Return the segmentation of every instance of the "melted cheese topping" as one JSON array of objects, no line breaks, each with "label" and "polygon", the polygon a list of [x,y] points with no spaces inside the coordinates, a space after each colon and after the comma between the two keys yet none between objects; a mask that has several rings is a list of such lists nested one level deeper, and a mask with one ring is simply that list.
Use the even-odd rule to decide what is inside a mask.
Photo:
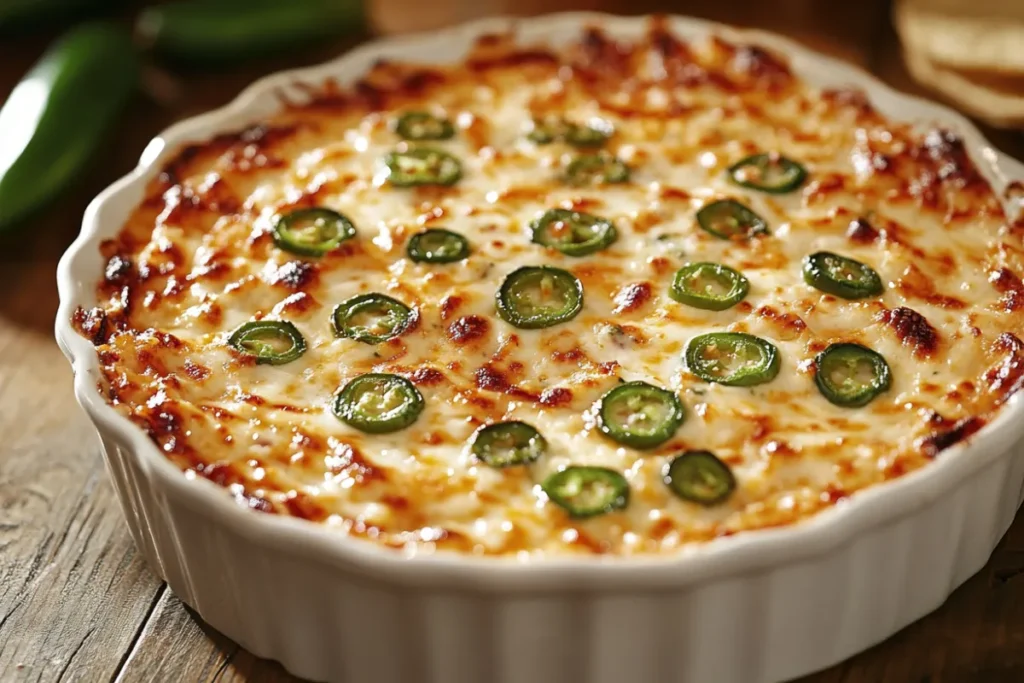
[{"label": "melted cheese topping", "polygon": [[[1020,234],[953,134],[886,121],[857,92],[813,90],[792,75],[784,61],[757,48],[714,40],[686,45],[654,23],[646,39],[623,45],[594,29],[560,52],[516,47],[509,36],[487,36],[461,66],[430,67],[381,63],[350,91],[332,84],[260,126],[184,149],[153,184],[117,239],[102,246],[108,261],[99,308],[75,315],[79,329],[97,343],[110,401],[143,427],[181,469],[224,485],[241,503],[257,510],[301,516],[392,547],[483,553],[660,553],[739,531],[793,523],[861,489],[922,466],[944,448],[976,431],[1018,385],[1021,363],[1022,252]],[[687,409],[685,423],[668,443],[646,452],[616,445],[595,428],[593,405],[609,388],[635,379],[675,390]],[[452,188],[400,189],[387,184],[381,158],[402,144],[391,128],[396,115],[425,109],[447,117],[457,126],[454,138],[434,144],[461,159],[464,177]],[[545,264],[570,270],[585,286],[583,311],[572,321],[543,330],[517,330],[496,316],[494,293],[506,275],[518,267]],[[711,331],[745,331],[773,342],[781,353],[781,372],[773,382],[749,388],[708,385],[686,371],[681,356],[688,338]],[[414,381],[427,403],[416,424],[393,434],[364,434],[335,419],[329,406],[340,385],[366,372],[395,372]],[[621,185],[570,187],[559,176],[575,151],[564,144],[534,145],[525,135],[532,117],[554,113],[579,122],[598,116],[616,128],[605,148],[631,165],[632,179]],[[892,369],[892,388],[864,408],[837,408],[816,391],[813,359],[828,343],[858,342],[883,354]],[[601,465],[623,473],[632,490],[625,509],[580,522],[547,500],[538,483],[569,464]],[[351,217],[359,235],[322,259],[299,258],[273,246],[272,217],[305,205],[328,207]],[[418,323],[399,338],[374,346],[334,336],[330,310],[342,300],[367,292],[383,292],[415,308]],[[611,248],[577,259],[530,242],[529,222],[552,206],[584,210],[613,220],[620,236]],[[704,507],[676,498],[662,480],[666,462],[684,449],[710,449],[733,468],[738,489],[721,505]],[[693,261],[718,261],[742,272],[752,283],[746,300],[723,312],[704,311],[675,302],[667,294],[675,270]],[[535,426],[549,442],[548,454],[530,466],[493,469],[473,459],[465,444],[480,424],[519,419]],[[852,302],[821,293],[803,282],[800,259],[823,249],[872,265],[885,283],[884,295]],[[225,340],[238,325],[256,319],[292,320],[307,340],[308,352],[287,366],[256,365],[230,349]],[[807,184],[778,196],[738,188],[725,177],[728,165],[760,151],[779,151],[809,168]],[[747,241],[719,240],[696,226],[695,211],[721,197],[740,200],[766,219],[771,234]],[[407,240],[426,227],[444,227],[467,236],[474,250],[468,260],[444,265],[415,264],[406,255]]]}]

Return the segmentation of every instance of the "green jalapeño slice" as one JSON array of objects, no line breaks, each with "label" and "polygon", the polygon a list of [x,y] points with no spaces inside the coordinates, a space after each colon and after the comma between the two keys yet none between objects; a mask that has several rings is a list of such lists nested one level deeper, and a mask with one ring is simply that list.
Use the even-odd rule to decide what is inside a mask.
[{"label": "green jalape\u00f1o slice", "polygon": [[739,272],[720,263],[700,262],[687,265],[677,272],[669,291],[670,297],[681,303],[700,309],[715,311],[726,310],[743,300],[749,292],[749,280]]},{"label": "green jalape\u00f1o slice", "polygon": [[709,451],[686,451],[668,463],[664,472],[664,479],[667,486],[681,499],[707,506],[712,506],[725,501],[733,492],[736,486],[735,478],[729,466]]},{"label": "green jalape\u00f1o slice", "polygon": [[404,429],[416,421],[424,406],[424,397],[410,381],[401,376],[390,374],[371,373],[353,379],[336,395],[332,408],[335,416],[347,424],[363,432],[374,434],[390,433]]},{"label": "green jalape\u00f1o slice", "polygon": [[603,467],[583,466],[570,466],[547,477],[542,484],[542,489],[551,501],[565,510],[571,516],[577,518],[588,518],[625,508],[629,501],[629,486],[627,480],[618,472]]},{"label": "green jalape\u00f1o slice", "polygon": [[449,263],[465,259],[469,256],[470,250],[469,242],[464,236],[448,230],[435,228],[426,230],[413,236],[408,243],[407,252],[410,258],[415,262],[440,264]]},{"label": "green jalape\u00f1o slice", "polygon": [[487,465],[497,468],[528,464],[540,458],[547,451],[547,443],[543,436],[531,425],[518,421],[510,421],[484,426],[477,430],[471,440],[470,447],[474,456]]},{"label": "green jalape\u00f1o slice", "polygon": [[569,185],[580,186],[626,183],[630,177],[630,167],[617,157],[603,153],[578,155],[565,168],[564,179]]},{"label": "green jalape\u00f1o slice", "polygon": [[822,395],[833,404],[844,407],[860,407],[866,405],[879,395],[889,389],[891,381],[890,369],[884,358],[875,351],[855,343],[838,343],[829,346],[815,358],[816,369],[815,382]]},{"label": "green jalape\u00f1o slice", "polygon": [[611,245],[617,238],[616,228],[611,221],[588,213],[562,209],[550,209],[531,224],[532,242],[554,248],[566,255],[576,257],[590,255]]},{"label": "green jalape\u00f1o slice", "polygon": [[829,252],[818,252],[805,257],[803,264],[803,277],[807,284],[823,292],[851,300],[880,295],[884,288],[877,272],[869,266],[855,260]]},{"label": "green jalape\u00f1o slice", "polygon": [[462,177],[462,166],[458,159],[444,151],[429,147],[420,147],[411,150],[391,152],[384,159],[389,172],[388,179],[391,184],[397,187],[410,187],[428,185],[451,186]]},{"label": "green jalape\u00f1o slice", "polygon": [[547,144],[557,141],[562,141],[577,147],[600,147],[614,134],[614,129],[609,122],[595,118],[587,125],[576,124],[558,116],[550,116],[542,119],[534,119],[532,128],[528,135],[528,139],[538,144]]},{"label": "green jalape\u00f1o slice", "polygon": [[670,439],[684,420],[684,408],[676,395],[672,392],[641,381],[634,381],[613,388],[600,399],[597,412],[597,424],[600,431],[616,442],[638,449],[654,448]]},{"label": "green jalape\u00f1o slice", "polygon": [[746,333],[725,332],[705,334],[692,338],[685,349],[685,359],[690,372],[705,381],[731,386],[753,386],[769,382],[777,376],[780,366],[778,349],[768,341]]},{"label": "green jalape\u00f1o slice", "polygon": [[262,320],[243,324],[232,333],[228,340],[228,344],[242,355],[254,358],[257,364],[282,365],[298,359],[307,350],[306,342],[297,328],[291,322],[281,321]]},{"label": "green jalape\u00f1o slice", "polygon": [[332,315],[334,331],[338,336],[369,344],[377,344],[397,337],[407,330],[414,318],[412,310],[405,304],[391,297],[376,292],[353,297],[336,306]]},{"label": "green jalape\u00f1o slice", "polygon": [[351,221],[342,214],[323,208],[303,208],[276,217],[273,226],[273,238],[276,246],[286,251],[303,256],[322,256],[336,249],[345,241],[355,236],[356,230]]},{"label": "green jalape\u00f1o slice", "polygon": [[705,231],[721,239],[738,240],[745,240],[768,232],[767,224],[760,216],[741,203],[731,199],[716,201],[706,205],[700,209],[696,215],[697,222]]},{"label": "green jalape\u00f1o slice", "polygon": [[773,194],[781,194],[790,192],[801,186],[807,177],[807,171],[802,165],[784,156],[774,153],[763,153],[746,157],[728,168],[728,175],[734,183],[743,187]]},{"label": "green jalape\u00f1o slice", "polygon": [[571,320],[579,313],[583,305],[583,284],[570,272],[557,268],[545,266],[519,268],[508,275],[496,294],[496,305],[499,316],[513,326],[523,329],[536,329],[549,327]]},{"label": "green jalape\u00f1o slice", "polygon": [[416,111],[417,112],[408,112],[400,116],[395,124],[395,132],[404,139],[413,141],[434,140],[445,140],[454,136],[454,129],[450,121],[444,118],[437,117],[429,113]]}]

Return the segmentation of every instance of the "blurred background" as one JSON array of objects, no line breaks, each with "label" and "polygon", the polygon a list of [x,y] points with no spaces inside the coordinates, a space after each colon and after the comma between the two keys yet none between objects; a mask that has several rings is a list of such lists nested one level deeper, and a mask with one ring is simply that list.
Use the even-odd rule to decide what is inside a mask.
[{"label": "blurred background", "polygon": [[[288,680],[278,666],[258,661],[193,618],[137,557],[103,470],[91,427],[73,402],[71,373],[51,337],[56,306],[55,263],[78,231],[88,200],[135,165],[146,143],[171,123],[224,104],[252,81],[274,70],[323,62],[377,35],[429,30],[482,16],[587,9],[625,14],[676,13],[777,32],[866,69],[898,89],[946,101],[975,118],[991,141],[1014,157],[1024,157],[1024,0],[499,0],[177,0],[157,3],[132,0],[0,0],[0,153],[0,398],[0,574],[0,680]],[[876,683],[880,681],[1024,681],[1023,584],[1011,582],[1024,562],[1024,520],[1012,529],[985,570],[958,590],[943,608],[863,655],[800,683]]]}]

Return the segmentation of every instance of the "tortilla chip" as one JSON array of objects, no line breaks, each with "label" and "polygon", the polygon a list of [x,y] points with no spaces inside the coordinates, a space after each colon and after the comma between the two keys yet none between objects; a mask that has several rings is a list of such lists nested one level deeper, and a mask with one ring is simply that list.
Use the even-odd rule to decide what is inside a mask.
[{"label": "tortilla chip", "polygon": [[1010,92],[986,85],[983,81],[969,74],[934,63],[925,54],[907,47],[904,51],[904,59],[910,74],[920,83],[937,91],[958,108],[966,113],[999,127],[1017,127],[1024,126],[1024,92]]},{"label": "tortilla chip", "polygon": [[894,7],[894,19],[896,27],[905,45],[923,55],[937,66],[951,69],[991,72],[1006,74],[1024,74],[1024,0],[899,0]]}]

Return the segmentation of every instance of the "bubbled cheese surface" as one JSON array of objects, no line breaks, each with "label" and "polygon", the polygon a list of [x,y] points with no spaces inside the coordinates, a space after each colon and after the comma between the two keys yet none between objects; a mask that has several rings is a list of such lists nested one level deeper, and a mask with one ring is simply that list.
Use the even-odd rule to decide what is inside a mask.
[{"label": "bubbled cheese surface", "polygon": [[[136,421],[187,474],[217,481],[242,504],[264,512],[301,516],[389,547],[484,554],[666,553],[722,535],[796,522],[868,487],[926,465],[943,449],[977,431],[1017,386],[1020,360],[1021,236],[953,133],[886,120],[858,92],[814,90],[790,73],[784,61],[755,47],[710,40],[686,45],[654,24],[647,39],[618,44],[595,29],[558,52],[513,45],[507,36],[484,39],[462,65],[446,66],[380,64],[354,89],[325,85],[309,104],[291,105],[271,121],[182,150],[151,188],[118,237],[102,246],[109,261],[95,310],[78,312],[76,323],[97,342],[109,400]],[[648,452],[620,446],[597,432],[592,405],[610,388],[633,379],[671,388],[685,405],[686,420],[670,441]],[[583,312],[569,322],[542,330],[517,330],[495,315],[495,292],[508,272],[536,264],[571,270],[585,287]],[[707,384],[685,370],[682,355],[687,339],[711,331],[744,331],[771,341],[780,351],[781,371],[771,383],[747,388]],[[364,434],[335,419],[329,404],[340,386],[367,372],[397,373],[416,383],[427,404],[416,424],[393,434]],[[391,127],[399,114],[420,109],[451,119],[455,137],[431,144],[461,159],[463,177],[454,187],[390,187],[381,159],[404,145]],[[575,188],[562,181],[561,172],[577,151],[561,142],[537,146],[526,137],[531,118],[552,113],[581,123],[597,117],[616,129],[605,147],[632,167],[629,183]],[[814,357],[831,342],[856,341],[884,355],[892,369],[892,388],[864,408],[837,408],[814,387]],[[627,509],[586,520],[573,520],[539,490],[545,476],[569,465],[601,465],[623,473],[632,488]],[[417,323],[399,338],[375,346],[335,336],[329,321],[332,307],[354,295],[382,292],[414,308]],[[273,246],[273,216],[304,206],[324,206],[349,216],[359,233],[337,251],[319,259],[296,256]],[[577,259],[530,242],[529,223],[552,207],[577,208],[615,221],[619,238],[609,249]],[[666,462],[685,449],[709,449],[732,467],[738,488],[725,503],[706,508],[675,497],[662,480]],[[721,313],[688,307],[667,296],[675,270],[697,260],[723,263],[742,272],[752,284],[744,302]],[[504,420],[534,424],[549,442],[548,454],[528,467],[493,469],[475,460],[465,445],[478,426]],[[883,295],[855,302],[832,297],[805,285],[799,268],[803,256],[825,249],[873,266],[886,286]],[[225,340],[242,323],[257,319],[291,320],[307,340],[308,352],[287,366],[255,365],[230,349]],[[724,171],[730,164],[757,152],[780,152],[808,167],[808,181],[792,193],[774,195],[736,187]],[[767,220],[770,234],[748,241],[720,240],[697,227],[698,208],[722,197],[741,201]],[[415,264],[405,254],[409,237],[430,226],[466,235],[473,249],[468,260],[444,265]]]}]

